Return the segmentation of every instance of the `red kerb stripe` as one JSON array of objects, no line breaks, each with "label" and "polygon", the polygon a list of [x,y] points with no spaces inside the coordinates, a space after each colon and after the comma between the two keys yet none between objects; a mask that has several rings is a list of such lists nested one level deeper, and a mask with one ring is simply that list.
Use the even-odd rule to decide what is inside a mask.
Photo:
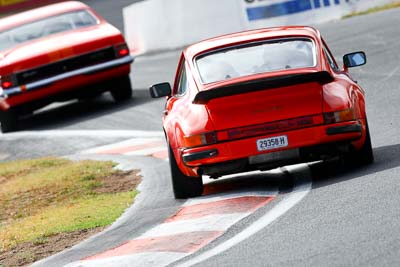
[{"label": "red kerb stripe", "polygon": [[168,152],[167,150],[163,150],[152,154],[152,157],[160,159],[164,159],[168,158]]},{"label": "red kerb stripe", "polygon": [[151,143],[144,144],[138,145],[129,146],[118,148],[110,149],[106,150],[102,150],[96,153],[97,154],[120,154],[127,153],[144,149],[157,147],[164,144],[165,143],[159,142],[153,142]]},{"label": "red kerb stripe", "polygon": [[261,197],[249,196],[247,197],[241,197],[223,200],[207,203],[197,204],[181,208],[175,215],[167,219],[165,222],[171,222],[175,221],[193,219],[216,214],[226,214],[237,213],[252,212],[272,201],[275,197]]},{"label": "red kerb stripe", "polygon": [[89,260],[109,258],[110,257],[128,255],[143,252],[167,252],[190,253],[195,252],[223,234],[221,231],[201,231],[197,232],[193,232],[174,235],[141,239],[136,239],[128,242],[120,246],[97,255],[86,258],[83,260]]}]

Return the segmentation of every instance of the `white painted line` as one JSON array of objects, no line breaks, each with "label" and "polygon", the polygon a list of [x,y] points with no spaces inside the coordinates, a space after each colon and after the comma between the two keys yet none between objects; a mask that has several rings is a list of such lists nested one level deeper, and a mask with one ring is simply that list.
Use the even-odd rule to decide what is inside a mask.
[{"label": "white painted line", "polygon": [[166,266],[187,255],[187,253],[161,252],[149,252],[147,253],[139,253],[123,256],[109,257],[111,258],[74,262],[64,266],[67,267],[96,267],[100,266],[105,267],[121,267],[144,266]]},{"label": "white painted line", "polygon": [[179,220],[161,224],[140,236],[139,239],[143,238],[156,237],[166,236],[178,234],[194,232],[199,231],[225,231],[234,224],[244,218],[251,214],[250,212],[242,212],[244,213],[215,214],[190,220]]},{"label": "white painted line", "polygon": [[[310,178],[311,176],[309,170],[308,165],[304,164],[297,164],[299,165],[285,167],[288,171],[295,175],[296,180],[301,180],[301,183],[295,183],[292,193],[288,197],[284,199],[275,206],[267,213],[237,235],[215,247],[179,265],[180,266],[193,266],[221,253],[226,251],[260,231],[291,209],[305,197],[310,191],[312,187],[312,182]],[[296,173],[292,173],[292,171],[296,171]]]},{"label": "white painted line", "polygon": [[12,133],[0,134],[0,140],[13,140],[27,138],[33,138],[54,137],[52,138],[61,137],[131,137],[159,137],[164,138],[164,133],[161,131],[148,131],[126,130],[49,130],[45,131],[26,131],[16,132]]}]

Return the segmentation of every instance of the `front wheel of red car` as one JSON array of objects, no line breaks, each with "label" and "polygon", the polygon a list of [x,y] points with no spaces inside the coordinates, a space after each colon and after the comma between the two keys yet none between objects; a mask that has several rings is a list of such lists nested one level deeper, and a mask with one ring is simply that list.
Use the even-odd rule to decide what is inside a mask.
[{"label": "front wheel of red car", "polygon": [[192,197],[196,197],[202,195],[203,191],[203,183],[201,177],[192,177],[184,175],[179,168],[172,150],[169,145],[169,159],[171,172],[172,184],[174,195],[176,199],[184,199]]},{"label": "front wheel of red car", "polygon": [[132,96],[132,88],[130,78],[129,76],[125,76],[114,80],[114,82],[112,85],[114,88],[110,91],[113,98],[116,102],[121,102],[130,99]]}]

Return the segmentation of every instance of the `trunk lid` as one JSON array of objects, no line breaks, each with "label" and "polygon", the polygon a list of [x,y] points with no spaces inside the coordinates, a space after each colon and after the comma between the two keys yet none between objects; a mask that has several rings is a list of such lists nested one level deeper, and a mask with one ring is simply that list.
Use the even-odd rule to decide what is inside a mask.
[{"label": "trunk lid", "polygon": [[[195,99],[194,103],[207,105],[206,106],[217,131],[233,129],[250,126],[263,125],[267,127],[269,123],[317,115],[322,113],[323,100],[322,89],[322,84],[332,79],[328,73],[321,73],[317,72],[317,74],[296,76],[296,78],[286,76],[271,80],[251,81],[250,83],[234,84],[227,87],[217,88],[206,91],[199,92]],[[260,131],[260,129],[248,129],[252,131]],[[231,90],[228,92],[223,92],[219,90]],[[209,92],[207,93],[202,95],[202,92]]]}]

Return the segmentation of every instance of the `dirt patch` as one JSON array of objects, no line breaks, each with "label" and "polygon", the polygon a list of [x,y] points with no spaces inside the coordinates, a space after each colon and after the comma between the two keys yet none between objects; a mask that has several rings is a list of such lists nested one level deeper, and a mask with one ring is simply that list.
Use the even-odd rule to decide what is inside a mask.
[{"label": "dirt patch", "polygon": [[0,264],[3,264],[5,266],[26,266],[29,264],[54,254],[70,247],[105,229],[105,227],[100,227],[92,229],[76,231],[67,233],[62,233],[39,240],[35,242],[29,242],[21,244],[11,250],[1,253],[0,254]]},{"label": "dirt patch", "polygon": [[[26,266],[34,262],[52,255],[75,245],[93,235],[105,229],[105,227],[99,227],[97,228],[57,234],[37,240],[33,242],[29,242],[21,244],[9,250],[0,252],[0,267],[19,266]],[[100,194],[109,193],[127,192],[136,188],[140,182],[142,178],[138,175],[138,171],[132,171],[128,172],[121,172],[101,179],[102,185],[95,189],[95,192]]]},{"label": "dirt patch", "polygon": [[131,190],[137,186],[139,184],[140,180],[140,176],[138,175],[138,171],[134,170],[136,171],[124,172],[118,173],[101,179],[102,186],[95,189],[94,191],[97,193],[107,193],[126,192]]}]

